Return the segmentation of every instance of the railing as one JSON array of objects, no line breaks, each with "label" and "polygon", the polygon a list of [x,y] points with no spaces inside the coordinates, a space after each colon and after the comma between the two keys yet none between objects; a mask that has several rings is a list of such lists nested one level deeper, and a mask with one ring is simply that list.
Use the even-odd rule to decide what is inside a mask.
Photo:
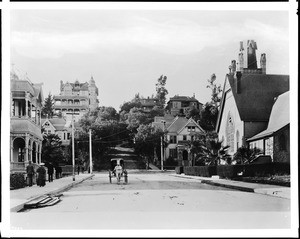
[{"label": "railing", "polygon": [[13,171],[25,171],[25,163],[23,162],[10,162],[10,170]]}]

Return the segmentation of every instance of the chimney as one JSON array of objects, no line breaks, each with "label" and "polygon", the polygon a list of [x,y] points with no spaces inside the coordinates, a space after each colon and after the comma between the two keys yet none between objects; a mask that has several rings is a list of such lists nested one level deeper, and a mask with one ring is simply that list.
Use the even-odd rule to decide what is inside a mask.
[{"label": "chimney", "polygon": [[236,60],[232,60],[231,65],[231,69],[233,74],[235,74],[236,70]]},{"label": "chimney", "polygon": [[247,43],[247,57],[248,67],[246,68],[251,69],[257,69],[257,63],[256,54],[257,46],[255,41],[253,40],[248,40]]},{"label": "chimney", "polygon": [[241,93],[241,82],[242,74],[239,70],[238,72],[237,70],[235,79],[236,81],[236,93],[239,94]]},{"label": "chimney", "polygon": [[240,52],[239,55],[239,64],[238,62],[239,67],[239,71],[242,72],[243,72],[244,66],[244,57],[242,52]]},{"label": "chimney", "polygon": [[266,54],[264,53],[261,54],[260,62],[260,66],[262,70],[262,74],[266,74]]}]

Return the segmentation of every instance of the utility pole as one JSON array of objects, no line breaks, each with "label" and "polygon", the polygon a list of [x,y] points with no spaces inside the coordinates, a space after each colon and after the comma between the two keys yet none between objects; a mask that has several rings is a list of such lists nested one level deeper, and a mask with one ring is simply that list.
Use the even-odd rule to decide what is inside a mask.
[{"label": "utility pole", "polygon": [[74,139],[74,124],[73,113],[72,115],[72,167],[73,165],[72,169],[73,181],[75,181],[75,154]]},{"label": "utility pole", "polygon": [[89,147],[90,155],[89,153],[90,157],[90,174],[94,173],[93,172],[92,156],[92,142],[91,133],[91,129],[89,129]]},{"label": "utility pole", "polygon": [[70,114],[72,115],[72,123],[71,121],[72,125],[72,169],[73,181],[75,181],[75,153],[74,138],[74,130],[75,132],[74,125],[74,114],[78,115],[78,113],[76,113],[72,112],[72,113],[65,113],[69,115]]},{"label": "utility pole", "polygon": [[163,144],[165,131],[165,123],[166,123],[165,121],[161,121],[162,124],[163,122],[163,136],[161,138],[161,170],[164,170],[163,166],[164,162],[164,148]]}]

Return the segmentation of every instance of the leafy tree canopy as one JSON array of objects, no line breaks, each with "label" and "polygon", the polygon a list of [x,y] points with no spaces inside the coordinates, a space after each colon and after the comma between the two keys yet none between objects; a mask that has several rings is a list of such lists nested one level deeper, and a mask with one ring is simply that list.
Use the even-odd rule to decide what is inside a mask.
[{"label": "leafy tree canopy", "polygon": [[165,86],[166,85],[167,77],[168,76],[165,76],[161,75],[156,84],[156,97],[158,100],[158,106],[162,108],[164,108],[166,101],[166,96],[168,93],[168,91]]},{"label": "leafy tree canopy", "polygon": [[50,162],[55,165],[63,161],[64,160],[63,153],[61,145],[61,140],[59,136],[55,134],[46,134],[43,139],[42,146],[42,157],[43,161],[48,163]]}]

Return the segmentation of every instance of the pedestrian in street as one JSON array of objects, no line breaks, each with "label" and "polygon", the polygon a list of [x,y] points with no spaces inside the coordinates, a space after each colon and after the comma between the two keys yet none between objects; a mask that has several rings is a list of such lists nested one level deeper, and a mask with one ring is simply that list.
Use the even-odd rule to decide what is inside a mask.
[{"label": "pedestrian in street", "polygon": [[31,160],[30,162],[29,160],[29,163],[27,167],[26,166],[26,171],[28,180],[28,184],[30,188],[33,184],[33,177],[35,173],[34,167]]},{"label": "pedestrian in street", "polygon": [[41,187],[45,186],[46,184],[46,168],[43,166],[46,164],[42,163],[41,163],[39,168],[37,170],[38,175],[37,180],[37,185]]},{"label": "pedestrian in street", "polygon": [[123,170],[121,165],[119,164],[117,164],[114,169],[114,170],[116,174],[118,184],[120,181],[121,176],[122,174],[122,170]]},{"label": "pedestrian in street", "polygon": [[55,166],[55,178],[58,179],[59,177],[59,167],[57,163]]},{"label": "pedestrian in street", "polygon": [[51,182],[53,181],[53,178],[54,168],[51,162],[49,163],[47,169],[48,167],[48,181]]},{"label": "pedestrian in street", "polygon": [[78,174],[79,176],[80,171],[80,167],[81,167],[79,163],[77,167]]}]

